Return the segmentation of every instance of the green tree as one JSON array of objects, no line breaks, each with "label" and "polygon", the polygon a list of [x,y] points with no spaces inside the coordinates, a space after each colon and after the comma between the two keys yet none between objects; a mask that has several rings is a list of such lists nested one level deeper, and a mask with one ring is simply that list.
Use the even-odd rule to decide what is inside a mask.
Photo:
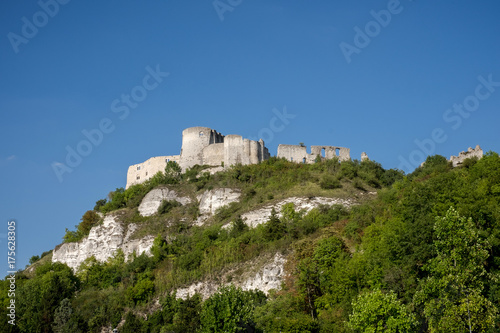
[{"label": "green tree", "polygon": [[284,235],[286,231],[286,227],[284,223],[280,220],[275,209],[273,208],[272,207],[271,215],[265,225],[265,238],[270,241],[279,239],[284,236]]},{"label": "green tree", "polygon": [[168,254],[168,245],[166,240],[160,235],[158,235],[154,240],[151,248],[151,252],[153,255],[154,259],[158,262],[164,259]]},{"label": "green tree", "polygon": [[96,211],[100,211],[101,207],[102,207],[107,203],[107,199],[101,199],[97,201],[96,202],[96,203],[94,207],[95,212]]},{"label": "green tree", "polygon": [[245,223],[241,217],[241,215],[237,215],[239,216],[233,221],[231,226],[230,233],[229,233],[231,237],[237,237],[243,233],[249,230],[249,228],[247,224]]},{"label": "green tree", "polygon": [[435,236],[434,245],[437,255],[429,261],[425,268],[429,271],[430,276],[420,282],[420,289],[415,295],[416,304],[423,304],[423,312],[428,321],[431,332],[482,332],[493,326],[498,312],[497,308],[483,295],[484,285],[491,277],[487,272],[485,266],[491,246],[487,240],[481,238],[471,219],[460,216],[454,208],[450,208],[444,217],[438,217],[434,226]]},{"label": "green tree", "polygon": [[358,295],[352,304],[352,313],[349,317],[348,326],[356,332],[370,333],[381,332],[416,332],[417,323],[414,315],[408,311],[404,305],[398,300],[395,293],[391,291],[385,293],[378,289]]},{"label": "green tree", "polygon": [[222,287],[213,295],[203,303],[201,314],[201,328],[200,332],[206,333],[213,332],[221,332],[232,333],[246,330],[249,327],[254,327],[253,316],[255,307],[261,303],[265,298],[262,292],[254,291],[244,291],[231,285],[227,287]]},{"label": "green tree", "polygon": [[32,256],[29,260],[29,263],[30,265],[38,261],[41,258],[37,255]]},{"label": "green tree", "polygon": [[18,313],[20,316],[17,323],[21,331],[26,332],[51,332],[55,311],[61,301],[65,298],[71,298],[78,287],[79,283],[78,279],[74,276],[73,272],[66,264],[48,262],[48,263],[37,268],[34,278],[27,281],[21,286],[16,294],[18,301]]},{"label": "green tree", "polygon": [[54,322],[52,326],[55,333],[78,333],[83,331],[78,327],[78,323],[73,315],[73,309],[71,305],[71,301],[67,298],[64,298],[61,302],[58,308],[56,308],[54,316]]},{"label": "green tree", "polygon": [[178,163],[174,161],[168,161],[166,166],[165,169],[165,182],[168,184],[178,184],[181,178],[181,174],[182,170]]},{"label": "green tree", "polygon": [[92,210],[89,210],[82,216],[80,224],[78,226],[78,231],[80,234],[85,236],[89,234],[90,230],[93,226],[97,225],[100,219],[100,217],[96,212]]}]

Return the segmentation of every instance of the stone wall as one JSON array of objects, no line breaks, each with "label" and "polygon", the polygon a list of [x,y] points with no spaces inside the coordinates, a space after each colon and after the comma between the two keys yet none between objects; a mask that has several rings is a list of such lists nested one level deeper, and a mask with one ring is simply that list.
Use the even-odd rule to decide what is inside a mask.
[{"label": "stone wall", "polygon": [[216,144],[211,144],[203,149],[202,156],[203,156],[202,160],[202,164],[204,164],[212,166],[222,166],[222,162],[224,162],[224,143],[214,143]]},{"label": "stone wall", "polygon": [[192,167],[197,164],[204,165],[221,168],[222,162],[225,168],[235,164],[256,164],[269,158],[270,154],[262,139],[256,141],[245,139],[239,135],[231,135],[225,136],[218,132],[207,127],[192,127],[184,130],[182,134],[182,147],[180,155],[155,157],[144,162],[130,166],[127,175],[127,188],[135,184],[141,183],[149,179],[159,171],[164,171],[166,164],[168,160],[176,161],[184,171],[188,168]]},{"label": "stone wall", "polygon": [[473,150],[470,146],[466,152],[463,152],[465,151],[460,152],[458,156],[451,156],[450,159],[453,165],[453,167],[456,167],[462,164],[465,159],[469,158],[476,157],[480,160],[483,156],[483,151],[480,147],[478,144]]},{"label": "stone wall", "polygon": [[[307,152],[307,147],[298,145],[291,145],[279,144],[278,147],[277,158],[284,158],[290,161],[302,163],[312,163],[308,160],[312,157]],[[314,157],[313,160],[314,162]]]},{"label": "stone wall", "polygon": [[350,160],[350,149],[348,148],[332,146],[311,146],[311,152],[309,155],[307,152],[307,147],[298,145],[288,145],[280,144],[278,147],[278,158],[284,158],[290,161],[301,163],[314,163],[318,155],[322,157],[322,159],[331,159],[335,157],[338,157],[340,161]]},{"label": "stone wall", "polygon": [[171,156],[165,156],[153,157],[149,159],[142,163],[131,165],[128,169],[127,176],[127,180],[126,189],[133,185],[141,183],[149,179],[153,176],[159,171],[164,172],[166,165],[168,161],[174,161],[178,163],[180,159],[180,155],[175,155]]}]

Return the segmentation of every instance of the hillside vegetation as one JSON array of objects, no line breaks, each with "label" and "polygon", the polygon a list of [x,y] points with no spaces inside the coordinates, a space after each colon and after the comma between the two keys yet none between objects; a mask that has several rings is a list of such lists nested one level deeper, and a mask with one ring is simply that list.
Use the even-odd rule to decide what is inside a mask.
[{"label": "hillside vegetation", "polygon": [[[442,155],[429,157],[424,166],[405,176],[397,170],[385,170],[374,161],[318,161],[311,165],[297,164],[274,158],[257,165],[235,166],[211,176],[204,167],[196,166],[182,174],[175,164],[168,164],[165,173],[156,174],[149,182],[111,192],[107,199],[98,200],[93,211],[86,212],[75,231],[67,230],[64,242],[78,241],[87,235],[91,227],[101,223],[100,213],[119,213],[125,221],[140,224],[137,237],[147,234],[157,235],[152,249],[153,257],[137,256],[127,261],[120,250],[104,264],[90,257],[76,273],[63,264],[50,262],[51,253],[32,258],[32,267],[16,274],[16,327],[0,320],[0,332],[101,332],[102,327],[119,327],[119,332],[463,332],[497,332],[500,328],[499,306],[500,290],[498,275],[500,264],[500,156],[490,151],[481,160],[469,159],[459,168],[453,168]],[[221,209],[201,227],[191,223],[200,215],[195,203],[182,206],[165,200],[155,216],[141,218],[136,209],[147,192],[157,186],[166,186],[194,199],[196,194],[208,189],[227,187],[242,190],[241,200]],[[259,291],[244,291],[229,284],[231,277],[223,274],[233,268],[244,270],[243,264],[278,252],[287,258],[285,278],[281,289],[266,295]],[[358,204],[348,210],[341,206],[321,206],[308,212],[297,211],[292,204],[283,205],[280,215],[273,213],[267,222],[250,229],[240,217],[243,212],[289,196],[319,196],[353,198]],[[207,299],[195,295],[184,300],[175,298],[175,290],[201,279],[209,279],[225,285]],[[9,280],[3,279],[0,283],[0,316],[7,318]],[[378,191],[376,196],[367,193]]]}]

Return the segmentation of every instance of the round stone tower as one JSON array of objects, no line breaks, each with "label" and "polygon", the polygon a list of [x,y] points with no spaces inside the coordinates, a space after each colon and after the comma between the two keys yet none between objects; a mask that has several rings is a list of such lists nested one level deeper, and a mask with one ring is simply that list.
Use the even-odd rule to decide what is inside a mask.
[{"label": "round stone tower", "polygon": [[222,143],[224,140],[224,136],[212,129],[205,127],[192,127],[184,130],[182,134],[182,146],[179,164],[184,170],[197,164],[202,165],[204,164],[203,157],[203,149],[211,144],[218,143]]}]

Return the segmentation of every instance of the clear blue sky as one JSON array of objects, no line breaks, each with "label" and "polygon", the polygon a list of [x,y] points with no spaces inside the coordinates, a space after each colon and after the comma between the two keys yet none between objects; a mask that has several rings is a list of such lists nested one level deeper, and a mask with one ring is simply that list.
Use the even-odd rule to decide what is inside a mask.
[{"label": "clear blue sky", "polygon": [[[500,3],[496,1],[423,1],[325,1],[230,0],[212,1],[62,1],[56,9],[54,0],[42,0],[48,13],[35,1],[3,1],[0,5],[0,95],[1,125],[0,178],[1,182],[0,251],[0,276],[5,276],[7,220],[17,219],[17,268],[23,268],[32,255],[38,255],[60,243],[66,227],[73,229],[85,211],[93,208],[95,202],[116,188],[125,186],[127,167],[154,156],[180,153],[182,129],[193,126],[207,126],[226,134],[238,134],[252,138],[262,135],[272,155],[276,154],[278,144],[335,145],[351,148],[351,157],[358,158],[363,151],[386,168],[401,168],[408,172],[427,151],[448,157],[479,143],[484,150],[499,151],[500,77]],[[69,171],[67,147],[87,153],[80,161],[72,160],[71,173],[64,171],[59,179],[53,169]],[[94,144],[85,144],[84,130],[94,133]],[[93,131],[102,124],[107,131],[101,138]],[[285,123],[275,116],[285,109],[288,115]],[[124,100],[132,93],[137,102]],[[413,159],[408,168],[400,161]],[[467,103],[467,109],[453,107]],[[420,149],[415,140],[425,143]],[[157,82],[149,72],[156,72]]]}]

